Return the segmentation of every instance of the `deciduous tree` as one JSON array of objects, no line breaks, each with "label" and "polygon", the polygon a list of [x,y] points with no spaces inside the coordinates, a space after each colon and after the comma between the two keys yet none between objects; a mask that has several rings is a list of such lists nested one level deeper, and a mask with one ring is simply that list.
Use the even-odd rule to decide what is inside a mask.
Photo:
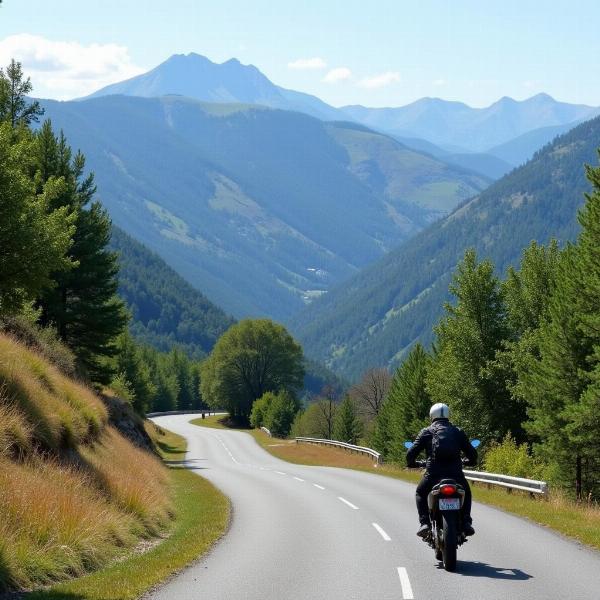
[{"label": "deciduous tree", "polygon": [[201,390],[203,398],[212,407],[225,409],[235,418],[247,421],[255,401],[268,391],[277,392],[284,390],[294,393],[301,389],[304,374],[302,348],[283,327],[267,319],[243,320],[233,326],[219,339],[212,352],[201,368]]}]

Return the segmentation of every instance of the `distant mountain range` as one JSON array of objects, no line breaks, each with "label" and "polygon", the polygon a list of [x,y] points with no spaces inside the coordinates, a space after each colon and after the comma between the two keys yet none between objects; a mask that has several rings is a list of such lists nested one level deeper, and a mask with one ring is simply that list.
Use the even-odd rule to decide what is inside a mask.
[{"label": "distant mountain range", "polygon": [[600,113],[597,107],[558,102],[546,94],[539,94],[523,101],[517,101],[506,96],[486,108],[473,108],[463,103],[446,101],[438,98],[423,98],[406,106],[395,108],[368,108],[361,106],[348,106],[341,109],[349,118],[376,129],[383,130],[396,136],[410,136],[425,139],[451,152],[488,152],[495,147],[533,130],[550,126],[573,125]]},{"label": "distant mountain range", "polygon": [[88,167],[95,172],[100,196],[116,224],[157,253],[181,275],[223,309],[236,317],[263,315],[285,320],[309,301],[379,257],[489,184],[486,178],[408,148],[392,138],[351,123],[328,123],[304,114],[243,104],[209,104],[178,96],[155,98],[104,96],[83,101],[65,102],[44,101],[43,105],[55,128],[64,130],[71,145],[85,152]]},{"label": "distant mountain range", "polygon": [[501,274],[510,265],[517,265],[523,250],[533,239],[545,244],[553,237],[563,243],[574,238],[578,232],[577,211],[584,201],[584,192],[590,190],[584,171],[584,164],[597,164],[600,141],[600,117],[581,124],[538,152],[533,159],[496,182],[487,189],[346,282],[336,287],[293,318],[292,328],[309,354],[345,376],[354,379],[367,367],[397,364],[415,342],[429,343],[432,339],[432,326],[439,320],[444,302],[449,299],[448,286],[453,272],[467,248],[474,247],[481,258],[490,257]]},{"label": "distant mountain range", "polygon": [[[409,147],[430,153],[440,159],[497,178],[531,157],[534,152],[552,139],[552,126],[560,133],[600,113],[597,107],[558,102],[546,94],[539,94],[521,102],[505,97],[486,108],[473,108],[462,103],[433,98],[423,98],[406,106],[390,108],[371,108],[359,106],[332,107],[313,95],[286,89],[274,84],[253,65],[243,65],[235,58],[218,65],[198,53],[175,55],[149,72],[99,90],[90,97],[118,94],[147,97],[176,94],[208,102],[256,104],[282,109],[302,112],[326,121],[351,120],[392,135]],[[512,146],[510,141],[537,130],[534,134]]]}]

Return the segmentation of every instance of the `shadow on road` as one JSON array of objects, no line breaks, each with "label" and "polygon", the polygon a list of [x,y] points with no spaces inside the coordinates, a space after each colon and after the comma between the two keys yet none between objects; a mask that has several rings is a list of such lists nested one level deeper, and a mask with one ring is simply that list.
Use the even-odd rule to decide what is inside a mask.
[{"label": "shadow on road", "polygon": [[497,567],[481,562],[470,562],[460,561],[455,573],[463,576],[474,577],[483,577],[495,579],[518,580],[528,580],[534,576],[526,573],[520,569]]},{"label": "shadow on road", "polygon": [[209,468],[205,467],[199,465],[198,463],[207,459],[185,459],[183,460],[166,460],[163,462],[171,468],[179,469],[184,468],[190,470],[204,470]]}]

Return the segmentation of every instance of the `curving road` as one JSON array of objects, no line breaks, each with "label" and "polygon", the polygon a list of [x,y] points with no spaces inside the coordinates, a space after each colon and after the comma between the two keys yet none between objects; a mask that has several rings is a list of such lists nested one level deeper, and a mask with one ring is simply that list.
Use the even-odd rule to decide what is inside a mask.
[{"label": "curving road", "polygon": [[446,573],[434,559],[433,551],[415,536],[417,523],[413,485],[386,477],[337,468],[299,466],[283,462],[264,451],[249,434],[189,425],[190,414],[152,419],[163,427],[183,435],[188,441],[187,465],[220,488],[232,500],[233,516],[230,530],[206,558],[200,560],[146,597],[153,600],[306,600],[311,599],[378,600],[459,598],[463,600],[549,599],[596,600],[600,598],[600,555],[538,526],[484,505],[474,504],[473,515],[477,534],[459,550],[457,573]]}]

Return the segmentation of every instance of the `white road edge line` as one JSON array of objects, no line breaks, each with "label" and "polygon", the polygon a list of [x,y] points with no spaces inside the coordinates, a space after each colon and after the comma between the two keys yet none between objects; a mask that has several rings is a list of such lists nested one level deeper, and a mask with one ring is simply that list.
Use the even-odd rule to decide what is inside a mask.
[{"label": "white road edge line", "polygon": [[277,474],[283,475],[287,475],[286,474],[285,472],[277,471],[273,471]]},{"label": "white road edge line", "polygon": [[414,600],[414,596],[406,568],[402,567],[398,567],[398,573],[402,589],[403,596],[404,600]]},{"label": "white road edge line", "polygon": [[360,508],[358,507],[342,497],[338,497],[338,499],[354,510],[358,510]]},{"label": "white road edge line", "polygon": [[300,482],[304,482],[305,480],[301,478],[295,476],[292,478]]},{"label": "white road edge line", "polygon": [[385,541],[391,541],[390,537],[381,526],[376,523],[372,523],[372,525]]},{"label": "white road edge line", "polygon": [[313,482],[313,486],[321,490],[325,490],[325,487],[322,486],[318,484],[314,483]]}]

